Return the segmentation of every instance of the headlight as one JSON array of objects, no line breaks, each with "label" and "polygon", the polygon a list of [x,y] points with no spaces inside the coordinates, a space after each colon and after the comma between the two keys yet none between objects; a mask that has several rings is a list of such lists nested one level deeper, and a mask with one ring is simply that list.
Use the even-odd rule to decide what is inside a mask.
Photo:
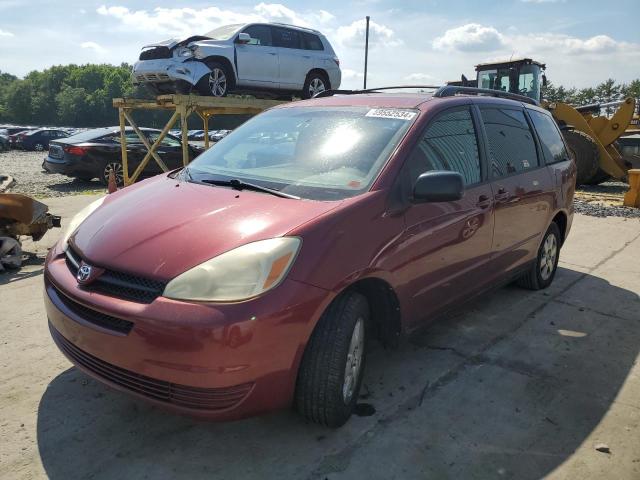
[{"label": "headlight", "polygon": [[244,300],[258,295],[275,287],[283,280],[290,268],[300,248],[301,239],[293,237],[284,237],[259,241],[247,244],[222,254],[191,269],[170,281],[164,291],[163,296],[170,298],[183,300],[227,302]]},{"label": "headlight", "polygon": [[193,56],[193,52],[191,49],[187,48],[182,48],[178,50],[177,55],[180,57],[188,57]]},{"label": "headlight", "polygon": [[62,243],[63,249],[66,249],[68,241],[70,237],[84,220],[100,206],[105,201],[106,196],[91,203],[85,207],[71,219],[71,220],[65,231],[64,235],[62,237]]}]

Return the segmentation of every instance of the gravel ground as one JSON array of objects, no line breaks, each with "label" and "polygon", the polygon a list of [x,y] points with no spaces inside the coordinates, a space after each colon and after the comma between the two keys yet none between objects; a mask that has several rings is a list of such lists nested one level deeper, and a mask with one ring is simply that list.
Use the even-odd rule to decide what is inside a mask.
[{"label": "gravel ground", "polygon": [[8,174],[14,177],[16,182],[10,191],[14,193],[21,193],[36,197],[55,197],[78,194],[103,192],[105,188],[96,180],[88,182],[70,178],[63,175],[45,173],[41,166],[46,153],[42,152],[30,152],[15,150],[0,152],[0,173]]},{"label": "gravel ground", "polygon": [[[0,174],[9,174],[15,178],[16,184],[11,188],[12,192],[26,194],[37,197],[57,197],[69,195],[101,193],[106,189],[96,180],[88,182],[56,174],[49,174],[43,171],[41,166],[45,153],[39,152],[28,152],[13,150],[6,152],[0,152]],[[628,187],[626,183],[613,181],[594,186],[582,186],[577,189],[575,203],[576,211],[589,216],[602,217],[610,216],[632,218],[640,218],[640,209],[631,208],[622,206],[622,198]]]}]

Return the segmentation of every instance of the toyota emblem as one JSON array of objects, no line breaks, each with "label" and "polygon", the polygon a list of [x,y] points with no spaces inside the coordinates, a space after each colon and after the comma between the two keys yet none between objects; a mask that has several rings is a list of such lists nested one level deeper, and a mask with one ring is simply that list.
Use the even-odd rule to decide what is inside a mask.
[{"label": "toyota emblem", "polygon": [[90,279],[92,272],[92,268],[91,266],[86,264],[82,264],[78,270],[76,276],[78,283],[82,284],[83,283]]}]

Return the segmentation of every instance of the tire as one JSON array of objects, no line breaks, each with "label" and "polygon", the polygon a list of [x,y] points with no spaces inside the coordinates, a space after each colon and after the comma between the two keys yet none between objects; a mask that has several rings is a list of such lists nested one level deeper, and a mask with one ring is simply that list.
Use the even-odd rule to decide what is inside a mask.
[{"label": "tire", "polygon": [[535,263],[531,266],[530,270],[516,281],[517,285],[530,290],[539,290],[547,288],[552,282],[556,273],[560,250],[561,241],[560,234],[560,229],[556,223],[552,222],[545,234],[539,248]]},{"label": "tire", "polygon": [[211,71],[209,74],[205,75],[198,81],[197,88],[199,93],[204,96],[225,97],[231,89],[233,82],[233,78],[231,74],[225,66],[218,62],[211,62],[207,64]]},{"label": "tire", "polygon": [[43,144],[41,143],[36,143],[33,148],[35,152],[36,151],[41,152],[45,150],[45,148]]},{"label": "tire", "polygon": [[597,175],[599,168],[599,154],[596,142],[587,134],[583,132],[575,130],[570,130],[562,132],[571,153],[576,163],[577,169],[576,185],[586,184]]},{"label": "tire", "polygon": [[110,169],[114,169],[116,184],[118,187],[122,187],[124,184],[124,173],[122,164],[119,162],[108,162],[104,167],[101,173],[97,175],[100,180],[101,184],[106,187],[108,186],[109,178],[109,173]]},{"label": "tire", "polygon": [[369,321],[369,306],[365,296],[355,292],[346,292],[334,300],[321,317],[306,347],[298,374],[295,398],[296,409],[309,420],[328,427],[338,427],[346,423],[352,413],[357,400],[365,366],[367,330]]},{"label": "tire", "polygon": [[326,90],[330,90],[330,85],[326,75],[320,72],[310,72],[307,76],[301,94],[302,99],[307,99],[311,98],[316,94]]},{"label": "tire", "polygon": [[598,169],[595,175],[590,178],[585,184],[590,185],[597,185],[606,181],[612,177],[607,173],[601,169]]}]

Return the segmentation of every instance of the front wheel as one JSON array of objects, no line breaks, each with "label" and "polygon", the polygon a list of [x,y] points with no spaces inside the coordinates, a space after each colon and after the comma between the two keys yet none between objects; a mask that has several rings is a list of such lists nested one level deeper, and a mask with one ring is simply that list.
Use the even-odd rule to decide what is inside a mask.
[{"label": "front wheel", "polygon": [[302,98],[307,99],[311,98],[315,95],[329,89],[329,83],[325,75],[321,73],[317,72],[310,72],[305,81],[302,93]]},{"label": "front wheel", "polygon": [[552,222],[545,234],[539,248],[536,260],[528,272],[518,279],[516,283],[520,286],[532,290],[538,290],[546,288],[552,283],[557,269],[559,258],[561,240],[560,235],[560,229],[556,223]]},{"label": "front wheel", "polygon": [[311,421],[330,427],[338,427],[344,424],[350,417],[357,400],[365,364],[365,350],[370,312],[368,302],[364,296],[356,292],[348,292],[339,296],[327,309],[319,321],[306,347],[298,374],[295,403],[298,411]]},{"label": "front wheel", "polygon": [[205,96],[224,97],[228,94],[231,84],[231,78],[229,73],[225,67],[222,64],[215,62],[208,65],[211,70],[209,74],[203,76],[198,83],[197,87],[200,94]]},{"label": "front wheel", "polygon": [[34,150],[40,152],[44,151],[45,150],[45,146],[44,145],[40,143],[36,143],[34,146]]}]

